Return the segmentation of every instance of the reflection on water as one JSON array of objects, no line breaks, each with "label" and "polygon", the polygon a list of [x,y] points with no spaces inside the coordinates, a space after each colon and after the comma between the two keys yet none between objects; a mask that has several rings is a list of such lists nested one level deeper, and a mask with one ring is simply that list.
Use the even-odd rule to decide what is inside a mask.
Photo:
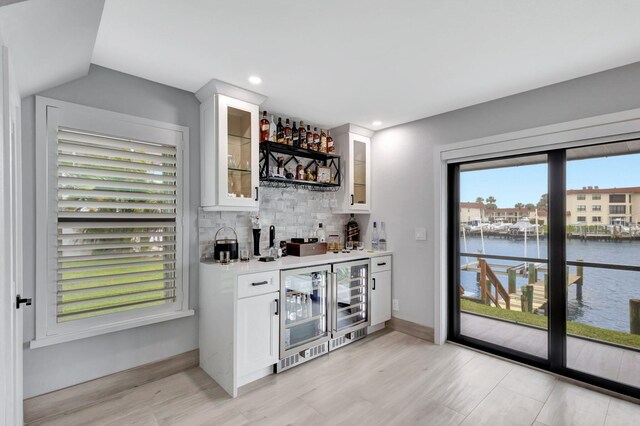
[{"label": "reflection on water", "polygon": [[[572,285],[568,291],[568,320],[607,329],[629,333],[629,299],[640,298],[640,273],[592,268],[584,268],[583,296],[581,301],[576,299],[576,286]],[[567,259],[606,263],[640,265],[640,242],[611,242],[567,240]],[[524,256],[524,241],[484,238],[485,254],[516,256]],[[461,271],[461,283],[467,295],[479,297],[479,289],[474,272]],[[481,240],[477,237],[467,237],[465,250],[464,241],[460,241],[461,250],[471,253],[478,252],[481,248]],[[527,246],[527,257],[537,257],[536,241],[529,240]],[[547,258],[547,240],[540,241],[541,258]],[[517,288],[528,283],[526,277],[517,277]],[[489,260],[489,263],[517,264],[522,262],[496,261]],[[466,263],[466,259],[462,256],[461,263]],[[571,267],[571,273],[575,273],[575,268]],[[506,276],[503,283],[506,287]]]}]

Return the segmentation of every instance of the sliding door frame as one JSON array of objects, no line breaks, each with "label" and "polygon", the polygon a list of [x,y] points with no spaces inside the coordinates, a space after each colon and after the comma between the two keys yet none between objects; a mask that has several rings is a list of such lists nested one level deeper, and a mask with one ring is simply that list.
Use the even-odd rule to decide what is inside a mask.
[{"label": "sliding door frame", "polygon": [[[605,142],[580,144],[576,143],[569,147],[551,150],[532,151],[525,154],[515,155],[497,155],[483,159],[448,163],[446,168],[447,176],[446,210],[447,214],[447,238],[446,242],[447,264],[447,340],[542,369],[635,398],[640,398],[640,389],[635,387],[567,367],[567,267],[572,262],[568,261],[566,253],[566,185],[567,149],[587,145],[598,145],[629,140],[629,134],[616,140]],[[549,282],[548,317],[547,337],[548,341],[548,353],[546,359],[461,334],[460,325],[461,310],[459,301],[460,255],[459,237],[460,233],[460,168],[462,164],[517,157],[521,157],[540,154],[545,154],[547,158],[548,194],[548,249],[547,253]]]}]

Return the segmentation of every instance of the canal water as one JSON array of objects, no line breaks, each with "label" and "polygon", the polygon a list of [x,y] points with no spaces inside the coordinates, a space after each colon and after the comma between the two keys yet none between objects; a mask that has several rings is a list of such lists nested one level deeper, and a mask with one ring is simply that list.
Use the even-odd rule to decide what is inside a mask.
[{"label": "canal water", "polygon": [[[576,284],[570,287],[568,293],[568,320],[607,329],[629,333],[629,299],[640,299],[640,273],[636,272],[610,270],[594,268],[584,268],[583,300],[576,299]],[[581,260],[595,262],[634,265],[640,265],[640,241],[619,242],[567,240],[567,254],[569,260]],[[485,254],[515,256],[524,256],[524,241],[484,237]],[[479,297],[479,289],[475,273],[461,271],[461,283],[465,291],[465,295]],[[461,252],[478,253],[482,248],[481,238],[473,236],[466,239],[466,250],[462,237],[460,241]],[[537,247],[535,237],[527,240],[527,257],[537,258]],[[547,259],[547,240],[540,240],[540,258]],[[519,264],[523,262],[512,262],[500,260],[489,260],[489,263],[498,263],[504,265]],[[527,277],[517,277],[517,288],[528,283]],[[498,276],[506,288],[507,276]],[[575,267],[570,267],[570,274],[576,274]],[[465,256],[460,259],[461,264],[467,263]],[[543,274],[539,273],[539,279],[543,279]],[[468,261],[476,261],[471,257]]]}]

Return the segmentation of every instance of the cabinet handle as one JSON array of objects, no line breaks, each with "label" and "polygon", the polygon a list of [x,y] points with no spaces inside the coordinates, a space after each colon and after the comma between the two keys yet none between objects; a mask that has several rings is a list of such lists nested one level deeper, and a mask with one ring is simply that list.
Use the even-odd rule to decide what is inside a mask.
[{"label": "cabinet handle", "polygon": [[386,262],[381,262],[383,263],[377,263],[377,266],[385,266],[386,264]]},{"label": "cabinet handle", "polygon": [[269,284],[269,281],[262,281],[260,282],[255,282],[250,285],[254,286],[257,286]]},{"label": "cabinet handle", "polygon": [[259,199],[259,188],[257,185],[255,188],[256,194],[255,201],[258,201]]},{"label": "cabinet handle", "polygon": [[354,203],[354,194],[351,194],[351,204],[353,207]]},{"label": "cabinet handle", "polygon": [[275,299],[275,315],[278,316],[279,314],[279,300],[277,299]]},{"label": "cabinet handle", "polygon": [[373,284],[372,290],[375,290],[376,288],[376,278],[372,278]]}]

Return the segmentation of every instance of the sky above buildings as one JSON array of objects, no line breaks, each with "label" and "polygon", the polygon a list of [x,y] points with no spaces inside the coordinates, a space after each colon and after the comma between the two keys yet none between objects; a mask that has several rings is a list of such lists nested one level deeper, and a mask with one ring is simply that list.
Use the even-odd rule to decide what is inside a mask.
[{"label": "sky above buildings", "polygon": [[[548,192],[547,164],[530,165],[484,170],[461,172],[460,181],[460,195],[463,202],[474,202],[478,196],[485,198],[492,196],[496,198],[498,207],[512,207],[519,202],[524,204],[531,203],[536,204],[540,199],[541,195]],[[569,161],[567,165],[567,189],[581,189],[585,186],[597,186],[603,188],[640,186],[640,154],[628,155]]]}]

